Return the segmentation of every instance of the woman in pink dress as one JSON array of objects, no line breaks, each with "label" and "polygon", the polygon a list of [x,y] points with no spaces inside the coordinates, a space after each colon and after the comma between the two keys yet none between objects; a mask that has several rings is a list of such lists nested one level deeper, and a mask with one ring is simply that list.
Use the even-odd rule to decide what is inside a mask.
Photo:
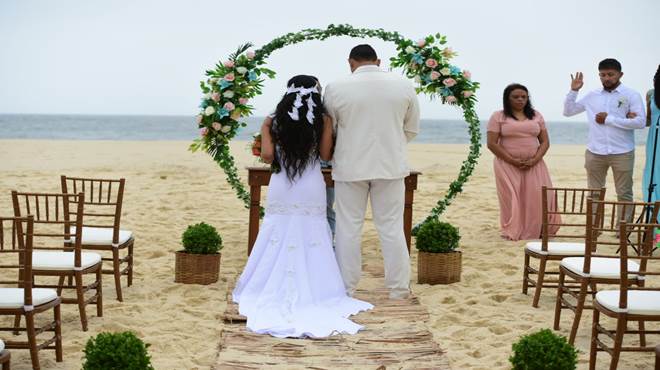
[{"label": "woman in pink dress", "polygon": [[[541,192],[543,186],[552,187],[550,176],[543,158],[549,147],[549,139],[543,116],[533,109],[526,86],[518,84],[511,84],[505,88],[503,95],[503,110],[492,114],[487,127],[487,146],[495,154],[494,171],[500,207],[501,236],[506,239],[515,240],[536,239],[540,238],[542,222]],[[557,232],[558,227],[550,227],[549,232],[552,236]],[[554,201],[549,204],[550,209],[555,209]],[[558,217],[550,223],[560,222]]]}]

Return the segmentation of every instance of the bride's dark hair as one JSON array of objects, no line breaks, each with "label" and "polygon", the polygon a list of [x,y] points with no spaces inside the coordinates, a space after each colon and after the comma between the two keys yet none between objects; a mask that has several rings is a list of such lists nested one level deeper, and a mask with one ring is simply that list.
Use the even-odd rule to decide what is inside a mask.
[{"label": "bride's dark hair", "polygon": [[[302,105],[298,109],[298,120],[293,120],[289,113],[295,110],[294,105],[297,96],[296,92],[286,93],[277,106],[275,114],[275,119],[271,128],[271,134],[275,145],[279,147],[279,153],[276,152],[276,159],[285,171],[288,178],[292,180],[297,176],[301,175],[308,165],[319,158],[319,145],[323,128],[323,117],[324,109],[319,91],[302,96]],[[319,80],[315,77],[304,75],[296,75],[287,82],[287,88],[311,88],[316,86]],[[307,120],[309,98],[313,101],[316,106],[313,110],[314,113],[312,123]]]}]

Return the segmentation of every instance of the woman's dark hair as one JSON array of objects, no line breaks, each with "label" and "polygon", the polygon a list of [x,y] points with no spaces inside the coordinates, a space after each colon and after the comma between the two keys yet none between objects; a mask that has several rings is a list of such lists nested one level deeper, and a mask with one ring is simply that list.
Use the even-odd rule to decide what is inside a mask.
[{"label": "woman's dark hair", "polygon": [[[288,113],[295,110],[294,103],[298,94],[294,92],[285,94],[277,106],[274,123],[271,127],[271,133],[275,145],[279,147],[279,154],[276,149],[276,159],[285,171],[288,178],[293,181],[296,176],[300,176],[308,165],[319,157],[319,146],[323,128],[323,114],[325,110],[322,103],[320,94],[316,91],[302,96],[302,105],[298,109],[298,120],[294,120]],[[311,88],[317,86],[318,80],[315,76],[296,75],[287,82],[287,88]],[[315,104],[313,121],[309,123],[307,116],[309,98]]]},{"label": "woman's dark hair", "polygon": [[654,100],[656,107],[660,108],[660,64],[654,76]]},{"label": "woman's dark hair", "polygon": [[529,119],[533,119],[535,115],[534,109],[532,105],[528,90],[524,85],[516,83],[512,83],[506,87],[503,93],[503,110],[505,115],[512,118],[517,119],[514,115],[509,100],[511,93],[515,90],[521,90],[525,91],[528,95],[528,99],[526,104],[523,109],[524,115]]}]

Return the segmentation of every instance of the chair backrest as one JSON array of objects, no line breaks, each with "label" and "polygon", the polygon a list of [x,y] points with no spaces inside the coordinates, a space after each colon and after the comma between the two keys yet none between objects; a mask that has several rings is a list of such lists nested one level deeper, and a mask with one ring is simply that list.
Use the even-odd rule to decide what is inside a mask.
[{"label": "chair backrest", "polygon": [[81,267],[81,240],[84,210],[83,193],[75,194],[49,193],[29,193],[12,191],[12,199],[15,217],[24,217],[31,214],[34,220],[33,249],[58,250],[73,250],[75,254],[74,262],[77,267]]},{"label": "chair backrest", "polygon": [[[585,254],[583,270],[586,274],[590,272],[591,260],[594,257],[619,258],[620,238],[626,241],[627,234],[620,234],[620,224],[624,223],[629,225],[640,224],[644,223],[645,214],[649,212],[652,218],[650,219],[656,219],[660,210],[660,202],[651,203],[643,202],[611,201],[597,200],[587,200],[588,215],[586,218],[586,224],[587,236],[585,248]],[[637,244],[634,244],[636,249],[639,249]],[[595,216],[588,216],[594,214],[595,212]]]},{"label": "chair backrest", "polygon": [[[641,223],[633,224],[622,222],[620,225],[620,235],[627,235],[620,238],[620,264],[621,276],[620,285],[619,308],[626,309],[628,302],[628,291],[633,290],[649,290],[660,291],[660,285],[657,285],[657,277],[660,276],[660,263],[655,261],[660,260],[660,253],[653,254],[656,245],[654,235],[655,231],[660,229],[660,224],[656,223]],[[629,275],[637,275],[646,282],[643,286],[630,287]],[[629,271],[627,262],[631,260],[636,260],[639,264],[639,271]],[[648,285],[656,281],[656,286]],[[655,275],[656,278],[652,279],[647,278]]]},{"label": "chair backrest", "polygon": [[[604,200],[606,189],[574,188],[563,188],[542,186],[542,228],[541,232],[542,244],[542,250],[547,251],[548,247],[548,242],[550,238],[549,229],[554,226],[560,226],[559,233],[551,237],[556,238],[586,241],[586,225],[584,221],[587,210],[587,199],[591,199]],[[561,222],[555,224],[553,220],[557,214],[561,217]]]},{"label": "chair backrest", "polygon": [[75,193],[82,192],[85,194],[84,201],[86,211],[85,216],[85,222],[84,226],[88,227],[109,228],[113,229],[113,243],[117,244],[119,239],[119,235],[125,180],[124,178],[116,179],[103,179],[72,177],[61,175],[61,187],[63,193]]},{"label": "chair backrest", "polygon": [[[33,233],[34,219],[32,215],[25,217],[0,217],[0,245],[4,245],[4,237],[11,238],[12,249],[4,248],[0,249],[0,255],[3,256],[0,265],[0,285],[5,285],[16,286],[20,288],[24,288],[24,302],[25,306],[32,306],[32,265]],[[14,275],[17,279],[10,279]]]}]

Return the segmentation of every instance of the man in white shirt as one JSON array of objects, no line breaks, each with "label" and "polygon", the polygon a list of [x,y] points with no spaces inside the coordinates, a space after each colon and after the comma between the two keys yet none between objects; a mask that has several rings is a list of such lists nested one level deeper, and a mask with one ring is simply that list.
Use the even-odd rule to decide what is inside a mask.
[{"label": "man in white shirt", "polygon": [[[571,75],[571,91],[567,94],[564,104],[564,116],[572,116],[586,111],[589,124],[587,149],[585,153],[585,167],[587,172],[589,188],[600,188],[605,186],[608,168],[612,168],[618,201],[633,201],[633,183],[634,151],[635,147],[634,138],[634,130],[644,128],[646,119],[643,102],[640,94],[621,84],[620,80],[623,75],[621,65],[616,59],[604,59],[598,64],[599,76],[603,87],[590,92],[577,101],[578,92],[583,85],[583,74],[579,71],[575,76]],[[625,217],[630,220],[630,213]]]},{"label": "man in white shirt", "polygon": [[327,112],[333,119],[336,137],[332,175],[335,182],[336,226],[336,255],[347,292],[351,296],[355,290],[361,275],[361,236],[367,202],[370,197],[374,222],[379,234],[385,269],[385,285],[390,291],[390,298],[399,299],[409,296],[410,264],[403,227],[404,193],[404,179],[410,172],[406,158],[406,144],[417,135],[419,128],[419,107],[416,93],[410,81],[400,76],[380,69],[380,61],[370,45],[358,45],[351,50],[349,61],[352,74],[327,86],[324,97],[324,104]]}]

